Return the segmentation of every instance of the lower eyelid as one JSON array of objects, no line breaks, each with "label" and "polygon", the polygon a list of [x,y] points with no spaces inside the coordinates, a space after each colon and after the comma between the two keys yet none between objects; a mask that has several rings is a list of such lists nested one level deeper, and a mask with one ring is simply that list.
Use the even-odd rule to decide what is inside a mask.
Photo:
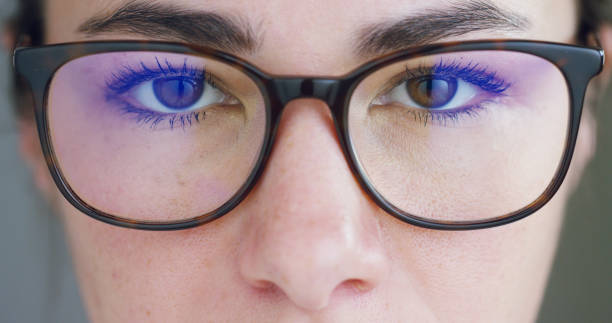
[{"label": "lower eyelid", "polygon": [[206,113],[205,111],[190,111],[183,113],[177,113],[171,114],[158,112],[147,109],[143,109],[132,105],[126,102],[124,105],[118,108],[119,112],[123,115],[127,115],[132,117],[136,123],[144,126],[147,125],[152,129],[159,129],[163,123],[167,123],[166,127],[172,130],[178,126],[184,128],[203,121]]}]

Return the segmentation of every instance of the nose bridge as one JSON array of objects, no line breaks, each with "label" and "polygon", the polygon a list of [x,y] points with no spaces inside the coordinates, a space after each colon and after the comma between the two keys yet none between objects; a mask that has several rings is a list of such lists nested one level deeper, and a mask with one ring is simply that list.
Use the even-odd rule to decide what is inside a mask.
[{"label": "nose bridge", "polygon": [[281,107],[283,107],[292,100],[300,98],[314,98],[322,100],[332,109],[335,105],[341,82],[339,79],[333,79],[311,78],[281,78],[273,80],[273,91]]},{"label": "nose bridge", "polygon": [[278,128],[279,138],[265,174],[257,188],[243,207],[250,209],[240,236],[239,267],[242,278],[262,295],[272,295],[279,291],[296,306],[307,311],[317,311],[327,306],[331,299],[341,301],[347,297],[365,294],[374,289],[385,276],[388,264],[374,205],[365,198],[346,167],[322,103],[317,100],[292,100],[288,104]]}]

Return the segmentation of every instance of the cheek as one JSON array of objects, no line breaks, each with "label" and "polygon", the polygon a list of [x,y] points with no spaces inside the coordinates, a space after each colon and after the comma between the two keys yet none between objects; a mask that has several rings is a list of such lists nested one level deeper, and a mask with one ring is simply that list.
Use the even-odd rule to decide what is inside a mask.
[{"label": "cheek", "polygon": [[185,308],[201,309],[214,304],[219,308],[228,307],[231,288],[227,288],[237,273],[233,264],[235,253],[235,235],[221,227],[233,229],[239,226],[233,225],[222,225],[224,218],[194,229],[166,232],[152,232],[118,228],[92,219],[76,210],[66,203],[61,203],[63,218],[81,289],[90,316],[105,321],[148,321],[148,316],[167,321],[176,319],[188,314]]},{"label": "cheek", "polygon": [[509,321],[525,322],[534,320],[541,300],[554,254],[562,221],[562,214],[567,194],[566,190],[562,190],[551,202],[538,212],[523,220],[507,225],[491,229],[460,232],[435,231],[417,228],[399,223],[392,219],[384,222],[384,232],[396,269],[391,279],[396,286],[404,286],[397,293],[406,295],[413,294],[422,299],[431,312],[436,313],[442,321],[451,321],[458,315],[480,322],[494,321],[499,322],[499,313],[507,313]]},{"label": "cheek", "polygon": [[[376,295],[385,297],[392,307],[419,304],[419,311],[426,307],[443,321],[451,321],[458,315],[472,321],[498,321],[499,313],[524,315],[514,321],[530,321],[535,314],[544,289],[557,238],[567,191],[563,189],[543,210],[519,222],[494,229],[464,232],[447,232],[422,229],[402,223],[385,214],[371,214],[380,217],[384,247],[392,262],[392,269],[386,282],[377,289]],[[83,297],[91,316],[115,321],[141,319],[146,322],[148,316],[160,318],[179,318],[189,314],[187,309],[215,313],[231,313],[231,304],[254,302],[251,295],[234,295],[239,277],[236,264],[236,249],[243,226],[239,216],[225,216],[204,226],[189,230],[172,232],[149,232],[116,228],[89,218],[77,211],[61,199],[60,207],[76,266]],[[479,311],[474,311],[474,304],[478,304]]]}]

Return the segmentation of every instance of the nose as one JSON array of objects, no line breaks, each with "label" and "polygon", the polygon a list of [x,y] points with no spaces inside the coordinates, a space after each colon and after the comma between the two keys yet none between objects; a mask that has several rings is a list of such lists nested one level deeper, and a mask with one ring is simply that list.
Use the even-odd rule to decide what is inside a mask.
[{"label": "nose", "polygon": [[266,169],[257,186],[243,205],[247,214],[240,244],[240,274],[252,287],[261,291],[280,291],[296,306],[304,310],[315,311],[325,308],[333,297],[338,299],[356,297],[368,293],[377,286],[388,270],[388,260],[383,247],[375,206],[363,193],[349,169],[338,142],[328,108],[322,101],[311,99],[299,99],[289,102],[281,119],[274,148]]}]

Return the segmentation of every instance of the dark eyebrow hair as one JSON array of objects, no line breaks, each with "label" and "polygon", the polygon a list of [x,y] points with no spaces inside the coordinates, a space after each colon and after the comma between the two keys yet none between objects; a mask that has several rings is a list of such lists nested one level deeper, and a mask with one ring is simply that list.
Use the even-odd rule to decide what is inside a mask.
[{"label": "dark eyebrow hair", "polygon": [[140,1],[129,1],[110,13],[97,15],[87,20],[79,26],[78,31],[88,36],[106,33],[125,33],[139,35],[161,40],[182,41],[238,53],[247,53],[255,51],[258,45],[253,28],[244,20],[209,12],[186,9],[170,4],[164,4],[156,2],[148,3]]},{"label": "dark eyebrow hair", "polygon": [[510,31],[525,31],[530,25],[529,19],[516,13],[504,10],[498,7],[489,0],[476,0],[466,3],[454,3],[447,8],[435,9],[428,9],[397,21],[387,23],[380,23],[367,26],[361,29],[358,34],[357,49],[358,54],[362,56],[376,55],[413,46],[421,45],[434,42],[448,37],[459,36],[471,32],[485,30]]}]

